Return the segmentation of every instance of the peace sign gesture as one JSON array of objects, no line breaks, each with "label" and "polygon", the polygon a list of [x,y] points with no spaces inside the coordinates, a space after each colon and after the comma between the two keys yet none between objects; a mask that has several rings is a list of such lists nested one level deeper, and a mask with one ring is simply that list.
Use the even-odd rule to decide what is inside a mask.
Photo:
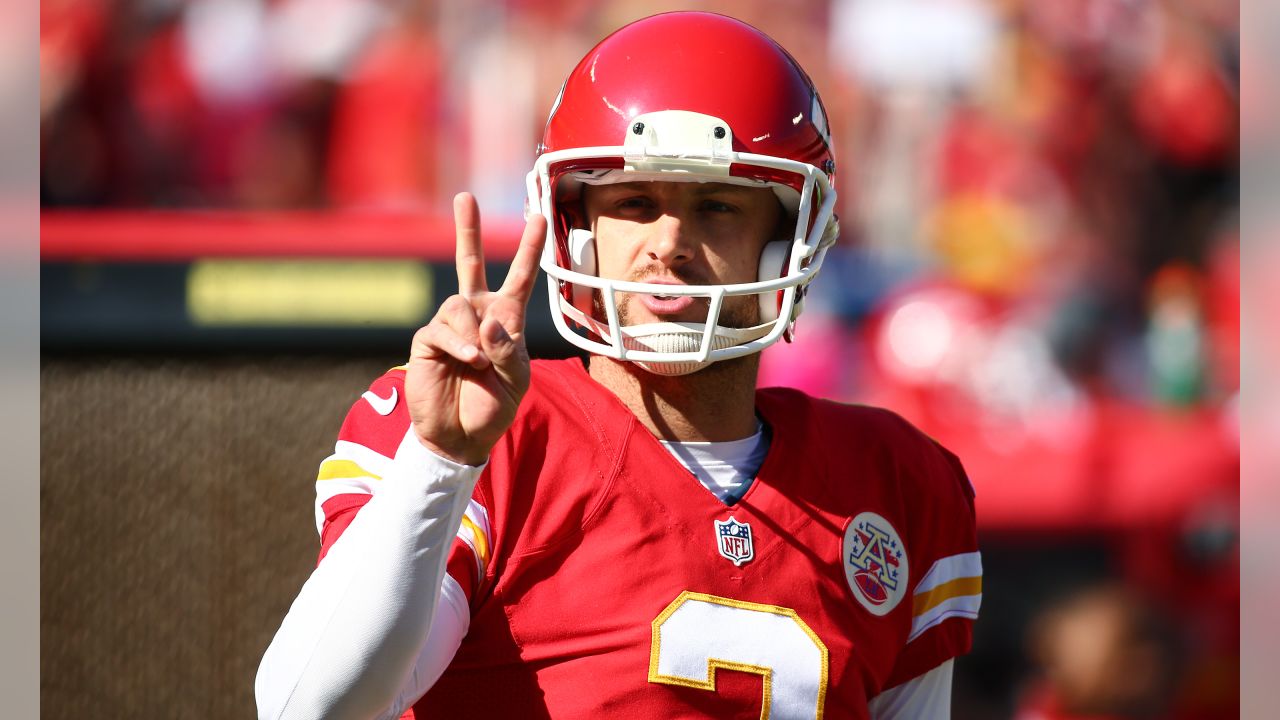
[{"label": "peace sign gesture", "polygon": [[538,213],[529,218],[504,283],[496,292],[487,290],[480,233],[479,208],[473,196],[464,192],[455,196],[453,205],[456,230],[456,262],[459,293],[445,300],[430,323],[415,333],[405,381],[406,403],[419,441],[438,454],[463,464],[478,465],[484,462],[494,444],[513,422],[517,408],[529,385],[530,363],[525,342],[525,312],[537,277],[538,263],[546,232],[546,220]]}]

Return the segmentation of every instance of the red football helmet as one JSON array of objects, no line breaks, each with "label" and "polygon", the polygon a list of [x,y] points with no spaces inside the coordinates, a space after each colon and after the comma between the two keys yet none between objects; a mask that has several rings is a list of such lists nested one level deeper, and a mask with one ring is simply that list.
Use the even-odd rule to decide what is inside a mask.
[{"label": "red football helmet", "polygon": [[[653,372],[682,375],[717,361],[757,352],[788,334],[801,309],[805,287],[818,273],[826,251],[836,238],[834,164],[825,111],[811,80],[785,50],[758,29],[726,16],[700,12],[674,12],[649,17],[619,29],[592,49],[571,72],[552,108],[533,171],[527,176],[529,212],[542,212],[548,221],[548,240],[541,264],[548,275],[551,312],[560,333],[572,344],[597,354],[639,362]],[[726,183],[773,188],[796,227],[790,238],[768,243],[761,255],[759,280],[743,284],[672,286],[598,278],[591,230],[575,226],[582,185],[645,180]],[[620,328],[615,292],[707,297],[710,307],[706,323],[656,323]],[[730,328],[717,325],[725,296],[758,295],[762,324],[749,328]],[[599,318],[592,308],[597,291],[607,317]]]}]

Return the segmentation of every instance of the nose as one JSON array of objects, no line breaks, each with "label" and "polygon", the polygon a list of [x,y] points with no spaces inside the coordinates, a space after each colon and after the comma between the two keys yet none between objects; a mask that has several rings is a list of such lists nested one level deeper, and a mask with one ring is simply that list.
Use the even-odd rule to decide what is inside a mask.
[{"label": "nose", "polygon": [[668,211],[659,216],[651,225],[651,231],[648,238],[646,252],[649,258],[668,267],[678,266],[692,259],[695,251],[685,220],[680,213]]}]

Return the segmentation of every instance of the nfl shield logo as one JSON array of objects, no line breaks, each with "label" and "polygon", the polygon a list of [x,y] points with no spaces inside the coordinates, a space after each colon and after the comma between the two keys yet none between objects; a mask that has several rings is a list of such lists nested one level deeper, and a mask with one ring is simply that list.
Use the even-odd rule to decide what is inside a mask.
[{"label": "nfl shield logo", "polygon": [[753,559],[754,554],[751,529],[748,523],[741,523],[732,517],[725,521],[715,521],[717,545],[720,554],[731,561],[738,567]]}]

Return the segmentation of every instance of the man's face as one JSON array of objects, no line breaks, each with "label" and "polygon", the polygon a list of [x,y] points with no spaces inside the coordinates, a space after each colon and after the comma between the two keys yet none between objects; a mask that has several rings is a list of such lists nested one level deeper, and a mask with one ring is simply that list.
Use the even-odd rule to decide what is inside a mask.
[{"label": "man's face", "polygon": [[[599,277],[637,282],[688,285],[734,284],[757,281],[760,255],[765,243],[778,237],[784,211],[772,190],[719,183],[679,182],[635,182],[584,187],[583,205],[595,237]],[[617,293],[619,318],[623,326],[657,322],[705,322],[709,305],[708,298]],[[730,327],[747,327],[759,323],[758,296],[726,297],[718,324]],[[599,317],[604,318],[603,307],[597,307]]]}]

